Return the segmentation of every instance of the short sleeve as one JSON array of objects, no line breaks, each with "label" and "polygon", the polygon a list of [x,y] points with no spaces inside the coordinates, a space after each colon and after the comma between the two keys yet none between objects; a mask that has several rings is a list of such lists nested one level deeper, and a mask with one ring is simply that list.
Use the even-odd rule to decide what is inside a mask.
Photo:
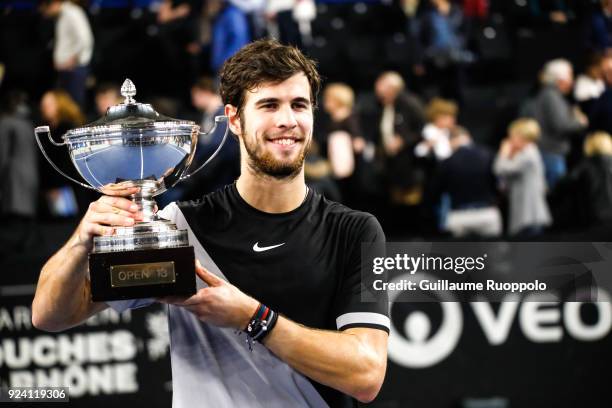
[{"label": "short sleeve", "polygon": [[[129,309],[136,309],[148,306],[154,303],[156,301],[152,298],[144,298],[142,299],[133,299],[113,301],[109,301],[105,302],[107,305],[119,313]],[[178,206],[174,203],[169,203],[162,211],[158,211],[157,215],[161,218],[168,220],[172,222],[176,222],[176,217],[178,210],[179,212]]]},{"label": "short sleeve", "polygon": [[352,235],[353,239],[348,250],[348,254],[339,291],[335,301],[336,325],[338,330],[343,330],[355,327],[364,327],[380,329],[389,332],[390,325],[388,297],[386,291],[373,291],[373,279],[380,279],[379,275],[375,275],[366,267],[367,263],[362,254],[368,259],[374,256],[384,256],[385,250],[385,235],[379,223],[375,217],[369,214]]}]

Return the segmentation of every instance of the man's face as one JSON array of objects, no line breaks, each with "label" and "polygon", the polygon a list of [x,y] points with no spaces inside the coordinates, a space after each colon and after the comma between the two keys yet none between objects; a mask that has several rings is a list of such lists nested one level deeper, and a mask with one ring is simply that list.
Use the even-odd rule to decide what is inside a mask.
[{"label": "man's face", "polygon": [[297,176],[303,167],[305,154],[312,139],[313,119],[313,107],[310,97],[310,85],[304,73],[299,73],[280,83],[264,83],[255,89],[247,92],[241,118],[237,116],[236,108],[230,105],[226,105],[226,113],[230,118],[230,127],[233,132],[240,136],[242,148],[241,160],[246,160],[249,167],[258,174],[265,174],[279,179]]}]

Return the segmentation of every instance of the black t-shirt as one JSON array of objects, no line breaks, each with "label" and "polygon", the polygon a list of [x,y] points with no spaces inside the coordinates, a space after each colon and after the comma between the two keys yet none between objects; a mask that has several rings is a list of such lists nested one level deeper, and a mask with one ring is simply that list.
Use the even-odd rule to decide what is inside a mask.
[{"label": "black t-shirt", "polygon": [[[370,274],[362,272],[361,248],[383,254],[385,239],[384,234],[376,218],[369,214],[352,210],[340,204],[329,201],[311,189],[301,205],[291,212],[279,214],[265,213],[251,207],[239,194],[233,183],[194,202],[179,203],[179,208],[195,237],[228,281],[267,306],[298,323],[314,328],[333,330],[342,330],[352,327],[369,327],[389,331],[388,300],[385,292],[368,292]],[[315,382],[310,381],[329,406],[352,406],[355,401],[346,395]]]}]

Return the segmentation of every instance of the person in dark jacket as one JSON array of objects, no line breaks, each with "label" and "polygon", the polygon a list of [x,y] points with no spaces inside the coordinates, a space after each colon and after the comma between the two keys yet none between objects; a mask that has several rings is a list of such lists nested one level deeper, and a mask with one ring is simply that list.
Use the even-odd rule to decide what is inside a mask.
[{"label": "person in dark jacket", "polygon": [[604,80],[606,87],[605,91],[592,103],[589,115],[590,123],[590,130],[595,131],[600,130],[612,134],[612,57],[607,57],[602,60],[602,69]]},{"label": "person in dark jacket", "polygon": [[588,46],[594,51],[605,53],[612,51],[612,0],[600,0],[601,7],[592,14],[589,23],[589,31]]},{"label": "person in dark jacket", "polygon": [[434,180],[435,195],[446,193],[450,196],[451,208],[446,220],[446,229],[456,237],[463,237],[469,235],[475,235],[483,237],[490,237],[499,236],[502,231],[502,221],[501,214],[495,203],[496,199],[496,186],[495,177],[492,172],[493,153],[484,147],[474,143],[468,131],[458,125],[451,133],[450,142],[452,153],[450,157],[441,163],[437,176]]},{"label": "person in dark jacket", "polygon": [[0,230],[0,257],[5,256],[24,249],[33,237],[35,215],[38,190],[38,174],[37,151],[33,135],[33,128],[29,115],[29,109],[26,103],[27,96],[22,91],[12,91],[0,97],[0,173],[4,179],[0,187],[0,222],[2,226]]},{"label": "person in dark jacket", "polygon": [[413,151],[420,139],[425,120],[424,108],[419,98],[405,90],[405,84],[401,76],[397,72],[389,71],[380,75],[375,83],[375,92],[380,105],[380,109],[377,121],[378,125],[378,154],[383,172],[387,177],[387,185],[391,193],[392,200],[397,204],[412,205],[420,203],[422,196],[422,188],[423,178],[420,174]]},{"label": "person in dark jacket", "polygon": [[585,159],[572,171],[569,177],[569,181],[572,185],[572,195],[576,202],[576,208],[575,217],[580,220],[581,226],[595,226],[603,224],[612,225],[612,137],[606,132],[595,132],[587,137],[584,144]]}]

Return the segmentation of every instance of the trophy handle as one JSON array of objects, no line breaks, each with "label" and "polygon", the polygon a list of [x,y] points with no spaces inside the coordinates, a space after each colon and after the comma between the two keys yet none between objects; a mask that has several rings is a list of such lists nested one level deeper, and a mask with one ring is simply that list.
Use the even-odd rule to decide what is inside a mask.
[{"label": "trophy handle", "polygon": [[216,116],[215,119],[214,124],[212,128],[209,132],[205,133],[206,132],[200,132],[200,134],[208,134],[212,133],[216,130],[219,123],[222,122],[226,122],[227,124],[225,132],[223,137],[218,147],[208,159],[194,171],[188,174],[183,175],[179,180],[180,181],[187,179],[199,171],[208,164],[211,160],[215,158],[220,151],[224,144],[227,138],[229,131],[229,125],[227,116]]},{"label": "trophy handle", "polygon": [[45,158],[55,170],[68,179],[82,186],[90,189],[95,191],[99,191],[98,190],[69,176],[57,167],[54,162],[50,159],[45,150],[41,142],[39,135],[41,133],[47,133],[49,139],[52,144],[56,146],[65,146],[67,142],[58,143],[52,138],[49,126],[40,126],[36,127],[34,132],[37,143],[42,153]]}]

